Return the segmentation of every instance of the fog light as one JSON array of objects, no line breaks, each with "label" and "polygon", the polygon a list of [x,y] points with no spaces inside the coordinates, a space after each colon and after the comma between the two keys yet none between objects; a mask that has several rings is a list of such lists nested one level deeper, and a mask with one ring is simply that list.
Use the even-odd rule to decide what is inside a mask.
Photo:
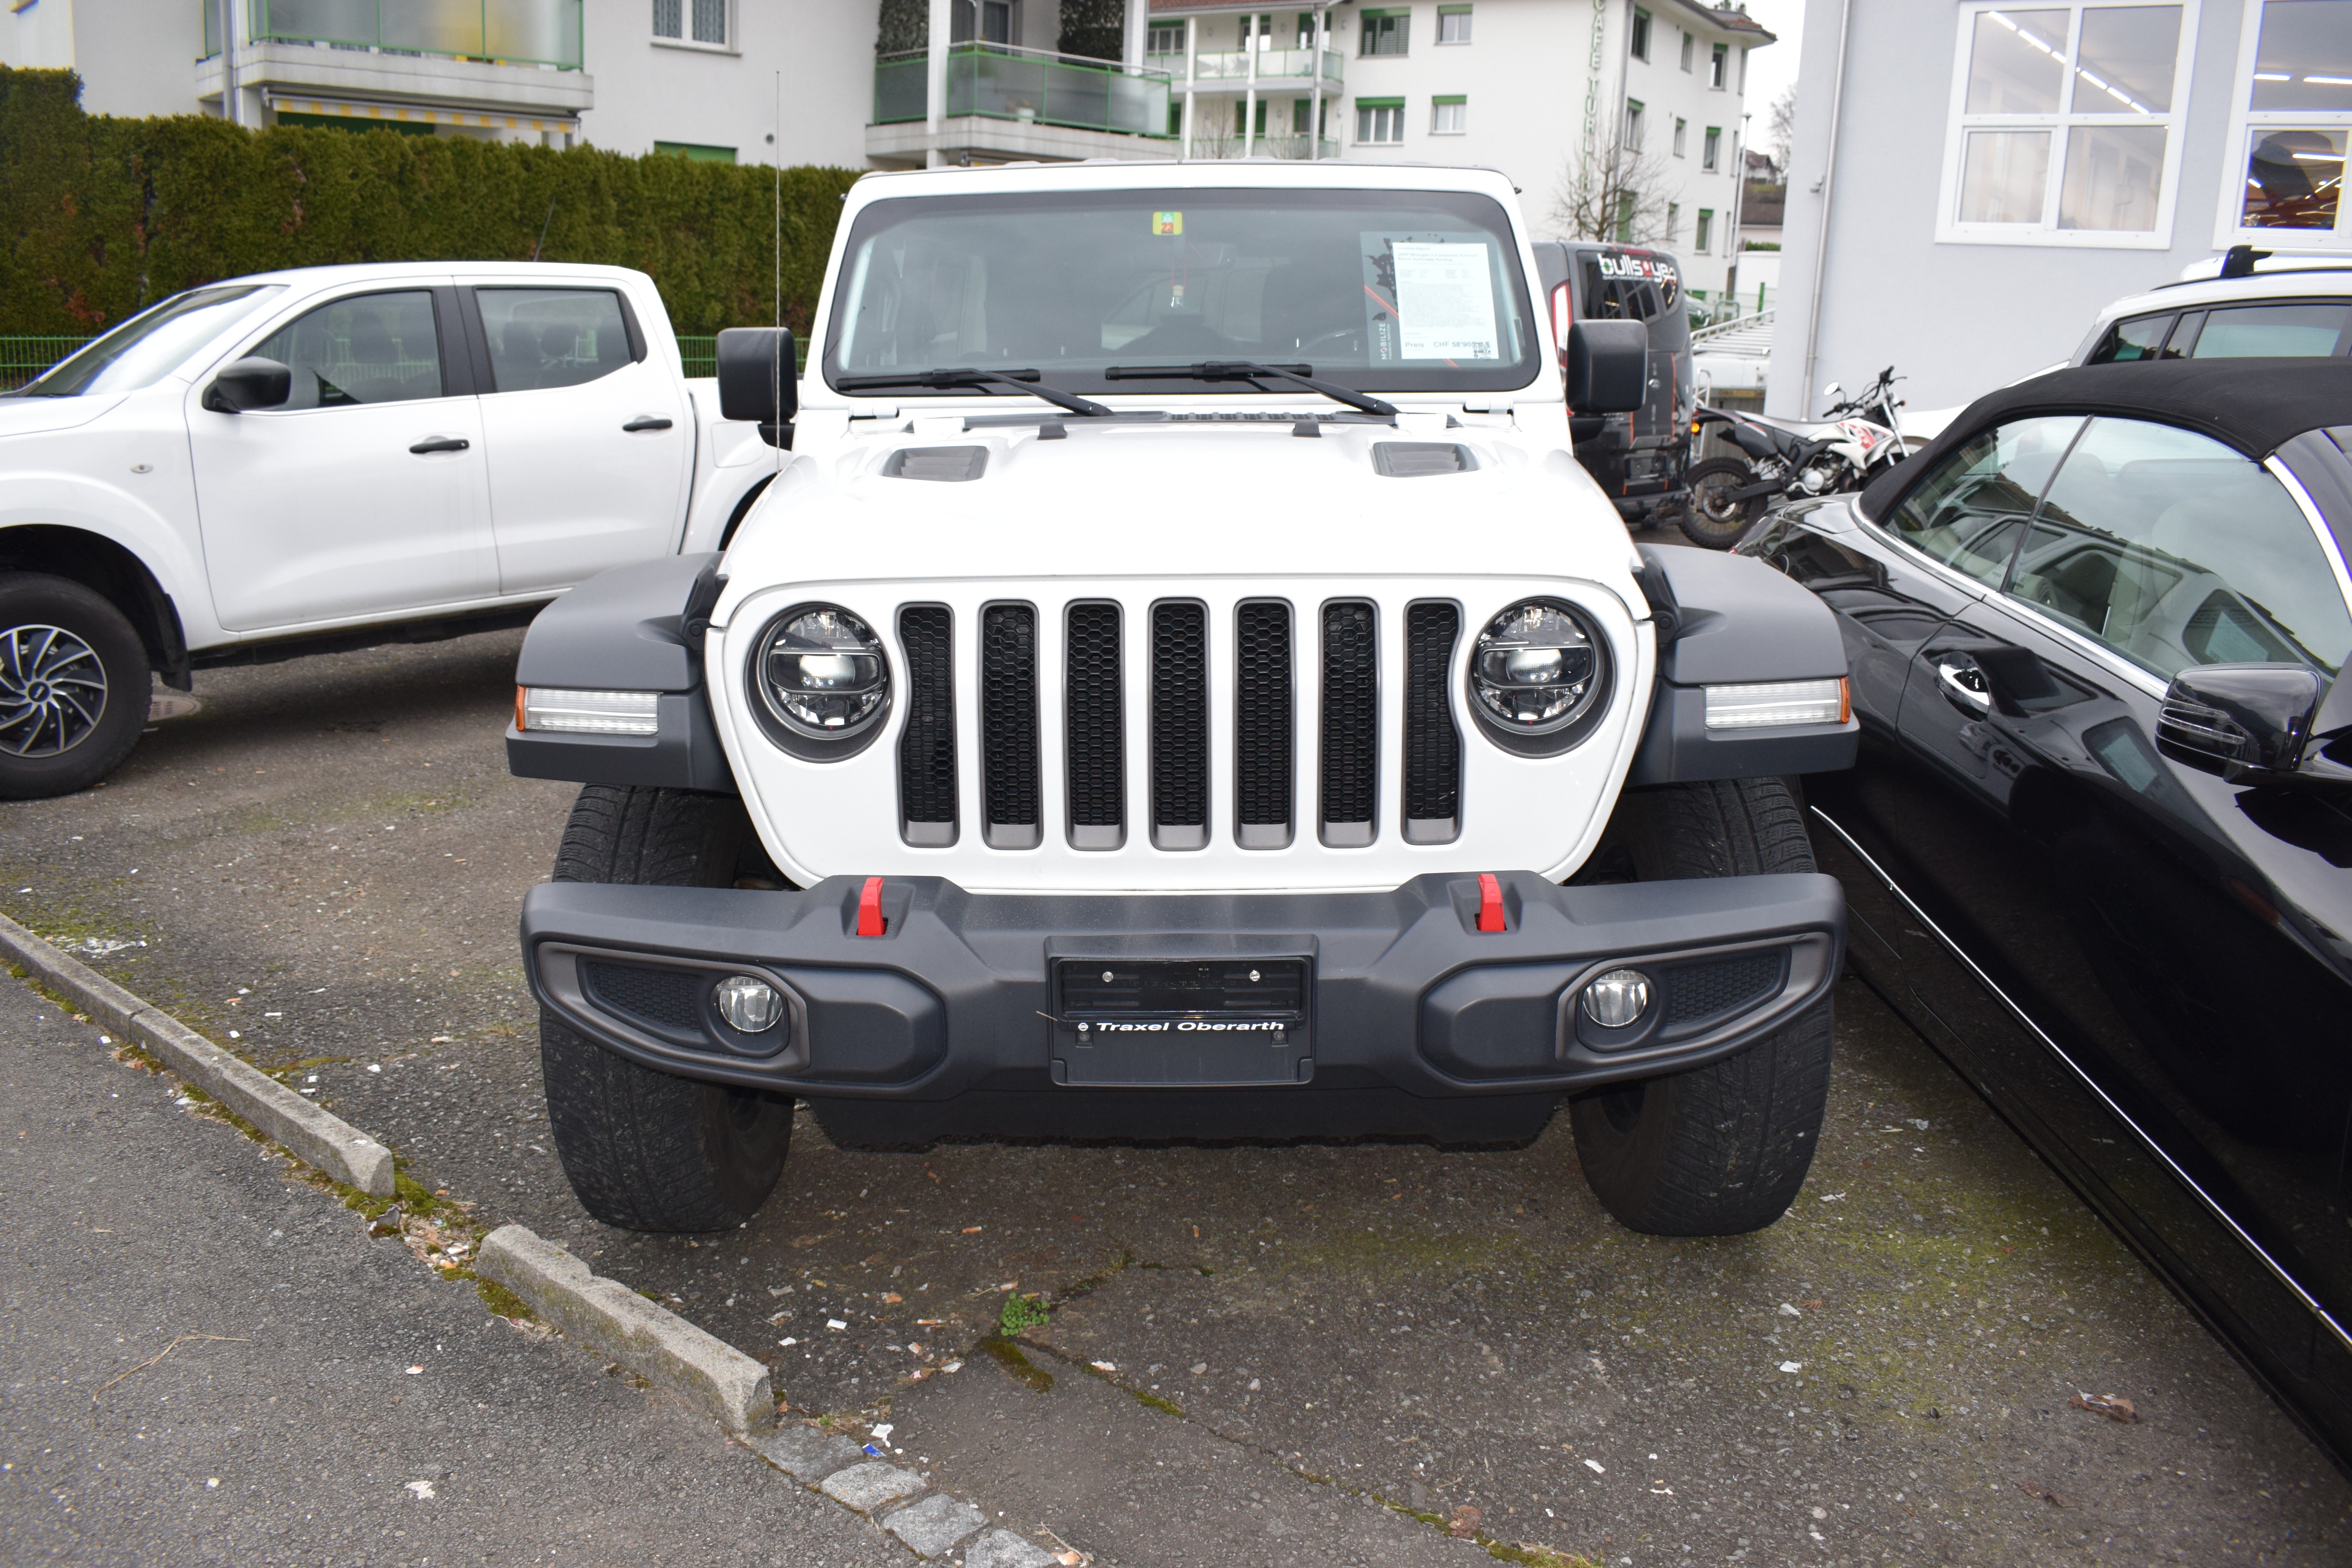
[{"label": "fog light", "polygon": [[772,984],[754,977],[740,974],[728,976],[716,986],[715,1000],[719,1011],[730,1026],[744,1034],[760,1034],[773,1026],[783,1014],[782,997]]},{"label": "fog light", "polygon": [[1581,994],[1586,1014],[1598,1026],[1612,1029],[1624,1029],[1639,1020],[1649,1005],[1651,992],[1650,983],[1642,973],[1628,968],[1606,972],[1587,985]]}]

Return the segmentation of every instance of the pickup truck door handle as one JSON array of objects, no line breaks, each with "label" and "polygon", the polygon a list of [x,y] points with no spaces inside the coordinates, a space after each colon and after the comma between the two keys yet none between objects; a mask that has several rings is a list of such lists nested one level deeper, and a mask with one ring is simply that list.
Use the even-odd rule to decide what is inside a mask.
[{"label": "pickup truck door handle", "polygon": [[407,449],[414,455],[461,452],[469,449],[470,443],[467,438],[457,437],[432,437],[413,445]]},{"label": "pickup truck door handle", "polygon": [[673,426],[673,421],[667,417],[646,415],[633,419],[621,427],[625,433],[667,430]]}]

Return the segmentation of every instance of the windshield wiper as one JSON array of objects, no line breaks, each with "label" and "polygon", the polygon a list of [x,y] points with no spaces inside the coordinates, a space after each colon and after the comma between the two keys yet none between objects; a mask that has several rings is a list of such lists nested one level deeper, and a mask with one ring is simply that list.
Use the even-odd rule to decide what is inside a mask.
[{"label": "windshield wiper", "polygon": [[1298,384],[1366,413],[1390,417],[1399,413],[1395,406],[1382,400],[1328,381],[1313,378],[1311,365],[1276,366],[1250,362],[1207,361],[1181,366],[1112,366],[1103,373],[1105,380],[1189,379],[1209,381],[1251,381],[1269,377]]},{"label": "windshield wiper", "polygon": [[1106,405],[1041,384],[1041,372],[1032,369],[998,372],[971,368],[946,368],[898,374],[874,374],[842,377],[832,384],[842,393],[904,386],[921,386],[943,389],[1003,384],[1012,386],[1068,411],[1085,416],[1112,416],[1116,411]]}]

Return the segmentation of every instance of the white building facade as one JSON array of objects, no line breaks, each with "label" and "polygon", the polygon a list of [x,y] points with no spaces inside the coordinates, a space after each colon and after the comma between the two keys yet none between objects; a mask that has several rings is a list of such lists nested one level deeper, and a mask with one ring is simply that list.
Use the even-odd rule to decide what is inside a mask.
[{"label": "white building facade", "polygon": [[2352,208],[2339,199],[2352,129],[2352,0],[2036,0],[2022,7],[1979,0],[1810,0],[1807,10],[1769,407],[1790,416],[1819,408],[1823,384],[1865,379],[1893,362],[1915,407],[1957,405],[2070,356],[2106,303],[2177,278],[2184,267],[2237,245],[2352,258]]},{"label": "white building facade", "polygon": [[881,167],[1039,159],[1337,159],[1494,166],[1512,177],[1537,232],[1569,235],[1555,210],[1578,169],[1622,142],[1638,146],[1659,219],[1622,236],[1672,250],[1703,296],[1723,289],[1734,252],[1748,54],[1773,38],[1742,12],[1687,0],[1328,0],[1280,8],[1180,0],[30,0],[0,19],[0,63],[78,69],[89,110],[123,115],[209,112],[247,124],[383,124],[404,132],[738,161]]}]

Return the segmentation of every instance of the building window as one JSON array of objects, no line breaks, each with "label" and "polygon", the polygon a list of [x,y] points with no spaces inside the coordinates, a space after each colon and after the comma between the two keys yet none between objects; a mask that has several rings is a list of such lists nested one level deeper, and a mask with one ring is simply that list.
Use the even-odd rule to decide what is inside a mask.
[{"label": "building window", "polygon": [[1234,99],[1233,102],[1233,138],[1237,141],[1249,134],[1261,139],[1266,135],[1268,100],[1256,100],[1254,117],[1250,113],[1247,99]]},{"label": "building window", "polygon": [[1685,142],[1687,121],[1678,116],[1674,122],[1672,147],[1672,154],[1675,157],[1685,157]]},{"label": "building window", "polygon": [[1401,99],[1360,100],[1357,100],[1357,140],[1359,143],[1373,145],[1400,144],[1402,141],[1402,120],[1405,101]]},{"label": "building window", "polygon": [[1432,134],[1444,135],[1462,134],[1466,132],[1466,96],[1433,98],[1431,129]]},{"label": "building window", "polygon": [[1709,252],[1713,233],[1715,212],[1711,209],[1701,208],[1697,211],[1694,238],[1694,249],[1696,253],[1704,255]]},{"label": "building window", "polygon": [[723,48],[733,45],[730,26],[731,0],[653,0],[653,34],[656,39]]},{"label": "building window", "polygon": [[1625,116],[1623,131],[1623,141],[1626,148],[1637,150],[1643,146],[1645,131],[1645,105],[1639,100],[1628,100],[1625,106]]},{"label": "building window", "polygon": [[1729,47],[1728,44],[1717,43],[1712,46],[1709,77],[1710,89],[1720,89],[1727,85],[1727,68]]},{"label": "building window", "polygon": [[2230,163],[2243,169],[2242,181],[2225,180],[2217,229],[2217,248],[2247,241],[2267,247],[2352,247],[2352,224],[2341,197],[2347,152],[2352,152],[2352,4],[2343,0],[2294,4],[2271,0],[2246,7],[2233,105]]},{"label": "building window", "polygon": [[1696,37],[1686,30],[1681,33],[1679,64],[1681,70],[1687,73],[1693,71]]},{"label": "building window", "polygon": [[1679,232],[1679,204],[1668,203],[1666,210],[1664,243],[1670,246],[1675,242]]},{"label": "building window", "polygon": [[677,156],[692,161],[733,163],[738,160],[735,147],[657,141],[653,147],[656,154]]},{"label": "building window", "polygon": [[1361,16],[1360,54],[1364,56],[1401,56],[1408,53],[1410,12],[1399,10],[1365,11]]},{"label": "building window", "polygon": [[2188,54],[2180,40],[2195,37],[2196,0],[2161,5],[2089,3],[2025,9],[1976,3],[1962,5],[1937,230],[1939,241],[2168,247],[2179,157],[2179,110],[2187,97]]},{"label": "building window", "polygon": [[1718,169],[1721,140],[1721,128],[1710,126],[1705,129],[1703,139],[1702,167],[1708,172]]},{"label": "building window", "polygon": [[1153,55],[1181,55],[1185,53],[1185,29],[1181,26],[1153,26],[1147,30],[1147,53]]},{"label": "building window", "polygon": [[1648,61],[1650,58],[1650,47],[1652,26],[1652,16],[1647,11],[1637,9],[1633,12],[1631,33],[1630,52],[1633,58]]},{"label": "building window", "polygon": [[1472,7],[1467,5],[1440,6],[1437,18],[1438,27],[1437,41],[1440,45],[1466,44],[1472,42]]}]

